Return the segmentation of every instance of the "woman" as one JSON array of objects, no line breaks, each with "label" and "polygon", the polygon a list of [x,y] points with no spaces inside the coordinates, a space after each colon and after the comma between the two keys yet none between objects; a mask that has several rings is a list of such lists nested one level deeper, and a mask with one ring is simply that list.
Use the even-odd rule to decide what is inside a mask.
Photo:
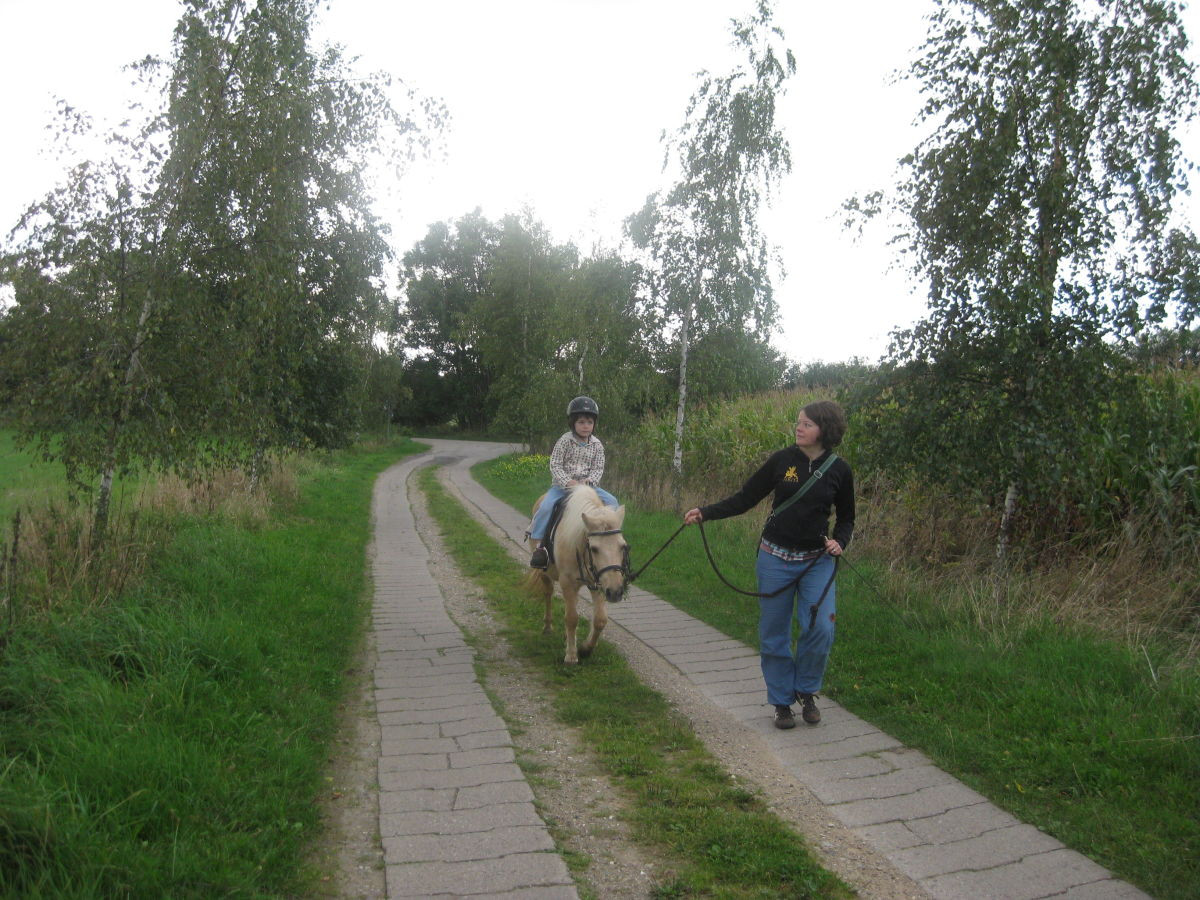
[{"label": "woman", "polygon": [[[835,558],[845,550],[853,533],[855,510],[853,475],[849,464],[832,452],[842,442],[847,426],[843,409],[834,401],[817,401],[804,406],[795,424],[795,444],[771,455],[734,495],[715,503],[686,511],[685,525],[735,516],[750,510],[773,491],[772,511],[763,529],[757,561],[758,592],[772,596],[760,597],[759,631],[761,664],[769,702],[775,707],[774,726],[785,729],[795,727],[791,703],[800,700],[804,721],[815,726],[822,718],[814,699],[821,686],[835,632],[836,594],[833,582]],[[793,652],[791,638],[793,617],[798,618],[802,631]],[[828,538],[830,510],[836,510],[836,523]]]}]

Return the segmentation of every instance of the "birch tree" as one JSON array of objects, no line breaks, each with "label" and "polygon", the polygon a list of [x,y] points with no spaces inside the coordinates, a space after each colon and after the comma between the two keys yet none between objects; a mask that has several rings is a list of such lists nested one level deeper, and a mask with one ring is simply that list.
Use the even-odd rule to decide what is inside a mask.
[{"label": "birch tree", "polygon": [[178,21],[170,62],[142,61],[135,70],[158,90],[160,108],[140,125],[114,130],[107,160],[82,165],[22,219],[5,254],[5,276],[16,292],[4,362],[20,374],[14,407],[20,436],[66,464],[68,475],[79,485],[100,474],[96,511],[97,532],[103,532],[113,476],[144,464],[183,472],[241,461],[272,448],[339,441],[350,423],[335,414],[350,407],[344,392],[363,382],[346,369],[363,364],[380,315],[384,230],[370,211],[364,173],[387,139],[397,165],[438,127],[439,109],[429,106],[396,112],[385,80],[352,73],[335,47],[316,54],[308,45],[315,0],[191,0]]},{"label": "birch tree", "polygon": [[700,85],[689,101],[683,126],[667,141],[667,163],[678,171],[677,181],[666,191],[650,196],[642,209],[627,221],[627,232],[634,245],[648,254],[651,289],[672,328],[678,352],[678,380],[673,467],[678,479],[683,470],[683,440],[689,385],[689,350],[697,338],[717,329],[745,330],[765,339],[778,317],[771,282],[772,251],[759,225],[759,212],[779,179],[790,170],[790,148],[776,120],[776,104],[796,66],[792,53],[782,47],[783,33],[773,24],[770,2],[760,0],[752,17],[733,21],[734,48],[745,59],[722,77],[703,72]]},{"label": "birch tree", "polygon": [[1020,505],[1046,496],[1071,464],[1073,447],[1121,383],[1126,345],[1144,326],[1174,314],[1187,323],[1196,312],[1197,240],[1172,209],[1187,183],[1177,133],[1195,111],[1197,89],[1177,4],[1155,0],[937,0],[924,46],[909,71],[925,98],[919,121],[930,133],[901,163],[898,191],[883,199],[908,225],[899,238],[917,275],[929,284],[929,314],[917,326],[896,336],[892,360],[902,366],[892,388],[910,432],[895,436],[895,450],[945,484],[989,490],[1002,508],[996,554],[1002,562]]}]

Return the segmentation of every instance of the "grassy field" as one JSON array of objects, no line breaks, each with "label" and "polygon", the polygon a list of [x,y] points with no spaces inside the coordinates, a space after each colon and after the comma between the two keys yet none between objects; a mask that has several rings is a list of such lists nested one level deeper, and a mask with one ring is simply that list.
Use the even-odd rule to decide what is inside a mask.
[{"label": "grassy field", "polygon": [[302,474],[296,501],[274,507],[264,522],[209,516],[179,520],[168,545],[156,552],[147,575],[117,600],[95,609],[61,605],[19,624],[0,656],[0,897],[272,897],[305,895],[315,876],[304,868],[305,849],[321,828],[317,806],[346,669],[364,629],[367,591],[364,563],[372,482],[381,469],[418,446],[398,442],[332,455]]},{"label": "grassy field", "polygon": [[[824,693],[909,745],[923,750],[939,765],[1026,822],[1034,824],[1159,898],[1180,900],[1200,895],[1200,673],[1172,658],[1165,647],[1132,648],[1050,620],[994,630],[978,608],[894,589],[883,570],[853,556],[853,546],[838,581],[838,634]],[[697,528],[682,532],[640,578],[639,585],[749,646],[756,645],[757,599],[738,595],[720,585],[705,557]],[[731,583],[754,591],[753,562],[760,516],[753,514],[704,526],[719,567]],[[506,457],[476,467],[476,475],[493,493],[525,512],[546,485],[545,465]],[[625,523],[636,569],[679,528],[677,516],[631,508]]]},{"label": "grassy field", "polygon": [[579,727],[602,765],[629,798],[628,815],[636,838],[672,855],[674,880],[658,886],[656,897],[790,898],[799,897],[849,898],[847,887],[817,864],[800,838],[765,808],[763,800],[732,781],[695,736],[687,720],[671,708],[663,697],[639,682],[618,651],[604,641],[584,666],[561,664],[562,633],[541,635],[540,609],[518,585],[523,569],[440,487],[431,468],[421,472],[421,483],[447,545],[463,572],[482,588],[503,626],[505,640],[549,686],[556,714],[566,724]]},{"label": "grassy field", "polygon": [[31,503],[44,504],[48,497],[64,497],[66,492],[63,482],[63,470],[60,464],[42,461],[28,454],[16,450],[13,432],[7,429],[0,429],[0,521],[6,528],[16,510]]}]

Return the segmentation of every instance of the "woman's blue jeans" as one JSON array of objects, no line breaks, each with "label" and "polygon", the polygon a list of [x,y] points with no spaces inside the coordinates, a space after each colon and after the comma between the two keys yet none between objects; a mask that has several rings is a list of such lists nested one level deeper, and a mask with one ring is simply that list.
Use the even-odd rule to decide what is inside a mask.
[{"label": "woman's blue jeans", "polygon": [[[825,670],[834,639],[836,614],[836,585],[832,583],[818,610],[814,624],[810,627],[811,611],[834,572],[834,558],[823,554],[814,565],[811,560],[788,562],[759,549],[756,568],[759,593],[771,593],[794,581],[806,567],[811,566],[796,586],[773,597],[760,597],[759,639],[762,671],[770,705],[792,705],[797,693],[816,693],[821,689]],[[799,622],[800,634],[793,651],[792,642],[793,618]]]},{"label": "woman's blue jeans", "polygon": [[[544,539],[547,526],[554,506],[558,499],[567,494],[567,489],[552,485],[547,492],[541,504],[533,517],[527,532],[531,538],[539,541]],[[619,505],[618,500],[610,493],[598,487],[594,488],[604,505],[615,508]]]}]

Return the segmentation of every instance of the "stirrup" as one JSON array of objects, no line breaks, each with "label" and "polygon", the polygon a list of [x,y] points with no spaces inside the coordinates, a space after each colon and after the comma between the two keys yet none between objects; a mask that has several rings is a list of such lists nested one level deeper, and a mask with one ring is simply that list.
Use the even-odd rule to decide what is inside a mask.
[{"label": "stirrup", "polygon": [[549,562],[549,556],[548,551],[543,545],[534,550],[529,563],[530,567],[536,569],[547,570]]}]

